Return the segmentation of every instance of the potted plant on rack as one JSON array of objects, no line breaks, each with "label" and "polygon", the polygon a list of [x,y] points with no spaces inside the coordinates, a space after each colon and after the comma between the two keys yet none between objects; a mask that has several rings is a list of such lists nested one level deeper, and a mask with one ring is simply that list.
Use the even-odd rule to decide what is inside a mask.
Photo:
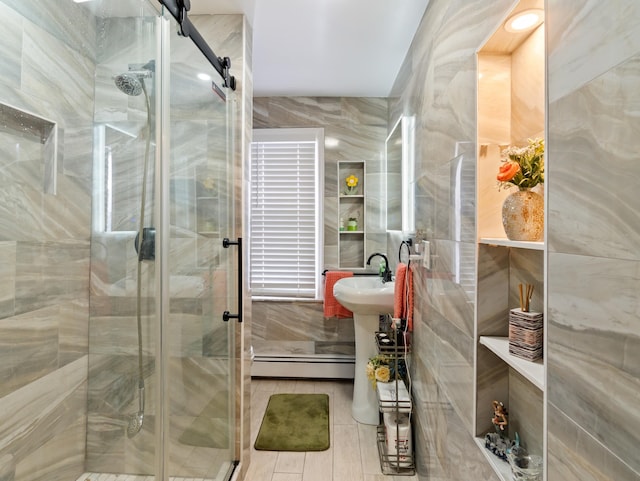
[{"label": "potted plant on rack", "polygon": [[390,356],[379,354],[371,358],[370,358],[366,366],[366,374],[374,389],[376,388],[376,382],[382,382],[387,383],[396,380],[404,380],[407,374],[405,361],[402,359],[395,360]]},{"label": "potted plant on rack", "polygon": [[502,162],[497,177],[499,189],[516,186],[519,190],[511,194],[505,199],[502,208],[502,222],[508,239],[522,241],[542,241],[544,232],[544,200],[542,196],[531,189],[544,182],[544,139],[528,139],[528,145],[523,147],[510,146],[502,151]]}]

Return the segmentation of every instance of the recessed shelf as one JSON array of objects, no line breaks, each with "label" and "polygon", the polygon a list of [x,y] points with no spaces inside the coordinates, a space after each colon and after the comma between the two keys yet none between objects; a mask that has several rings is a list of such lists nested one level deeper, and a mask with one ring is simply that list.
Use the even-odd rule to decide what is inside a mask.
[{"label": "recessed shelf", "polygon": [[[547,316],[545,288],[548,276],[545,252],[548,246],[541,237],[538,241],[516,241],[507,238],[503,223],[503,204],[510,192],[495,183],[506,156],[505,146],[522,147],[530,139],[547,139],[545,118],[547,105],[545,87],[547,78],[545,54],[546,50],[544,25],[518,36],[503,29],[504,20],[477,51],[476,118],[475,208],[477,237],[476,248],[476,294],[474,326],[476,335],[473,433],[476,443],[496,475],[491,479],[513,481],[510,465],[485,447],[484,433],[494,432],[493,418],[487,412],[493,399],[502,402],[509,408],[509,433],[517,432],[530,451],[547,455],[546,359],[531,361],[509,353],[509,311],[518,303],[519,285],[536,287],[530,299],[532,310]],[[520,0],[513,3],[504,18],[531,8],[544,9],[544,0]],[[545,199],[546,187],[543,183],[534,189]],[[528,341],[539,340],[540,331],[532,331]],[[521,180],[510,180],[521,185]]]},{"label": "recessed shelf", "polygon": [[507,337],[480,336],[480,344],[485,346],[528,380],[539,389],[544,391],[544,364],[542,360],[534,361],[530,361],[514,356],[509,353],[509,341]]},{"label": "recessed shelf", "polygon": [[503,481],[512,481],[512,475],[509,463],[501,459],[496,456],[485,447],[485,442],[483,438],[479,438],[475,437],[474,440],[485,456],[492,468],[500,479]]},{"label": "recessed shelf", "polygon": [[58,155],[58,127],[57,123],[8,104],[0,103],[0,119],[1,131],[18,139],[16,145],[20,145],[20,139],[44,145],[39,154],[42,164],[41,174],[43,179],[42,188],[44,193],[56,195],[57,189]]},{"label": "recessed shelf", "polygon": [[[339,233],[337,238],[338,248],[338,268],[364,268],[366,257],[365,241],[367,228],[366,201],[365,197],[366,193],[365,183],[366,179],[366,163],[363,159],[358,161],[338,161],[337,178],[338,200],[337,225]],[[350,176],[355,176],[358,180],[354,194],[346,194],[346,179]],[[356,221],[356,230],[347,230],[347,226],[350,222],[353,227],[352,219]]]},{"label": "recessed shelf", "polygon": [[523,249],[540,250],[544,250],[544,242],[522,241],[516,241],[510,240],[506,238],[481,238],[479,242],[482,244],[510,247]]}]

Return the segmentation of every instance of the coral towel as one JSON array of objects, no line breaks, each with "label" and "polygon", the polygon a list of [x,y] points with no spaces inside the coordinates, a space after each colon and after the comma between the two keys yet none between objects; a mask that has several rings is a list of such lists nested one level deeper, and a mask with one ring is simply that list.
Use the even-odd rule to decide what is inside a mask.
[{"label": "coral towel", "polygon": [[402,318],[407,320],[407,327],[410,332],[412,328],[414,298],[413,287],[413,275],[412,271],[406,264],[399,262],[397,266],[396,273],[394,293],[394,318]]},{"label": "coral towel", "polygon": [[396,272],[394,294],[394,309],[393,318],[400,318],[404,317],[404,297],[405,287],[407,272],[407,268],[406,264],[399,262],[397,265]]},{"label": "coral towel", "polygon": [[348,318],[353,317],[353,313],[338,302],[333,293],[334,284],[340,279],[353,276],[353,272],[347,271],[327,271],[325,274],[325,284],[324,307],[324,317]]}]

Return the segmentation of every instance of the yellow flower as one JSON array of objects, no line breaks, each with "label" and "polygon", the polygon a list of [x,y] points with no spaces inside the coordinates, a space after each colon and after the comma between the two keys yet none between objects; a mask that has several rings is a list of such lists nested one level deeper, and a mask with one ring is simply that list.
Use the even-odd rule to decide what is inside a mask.
[{"label": "yellow flower", "polygon": [[366,374],[367,378],[371,381],[374,381],[375,379],[375,369],[372,363],[370,362],[368,362],[366,368]]},{"label": "yellow flower", "polygon": [[356,187],[358,183],[358,178],[353,175],[351,175],[346,178],[346,185],[349,187]]},{"label": "yellow flower", "polygon": [[389,382],[390,378],[390,371],[389,367],[385,365],[380,365],[382,366],[377,367],[375,371],[375,378],[377,381],[384,382]]},{"label": "yellow flower", "polygon": [[215,185],[215,179],[211,176],[207,176],[202,182],[203,186],[207,189],[213,189]]}]

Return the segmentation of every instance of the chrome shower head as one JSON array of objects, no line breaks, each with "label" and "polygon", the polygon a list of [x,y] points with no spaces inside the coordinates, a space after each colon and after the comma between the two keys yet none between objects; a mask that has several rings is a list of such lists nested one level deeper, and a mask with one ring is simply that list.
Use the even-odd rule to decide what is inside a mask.
[{"label": "chrome shower head", "polygon": [[114,77],[115,86],[124,93],[129,96],[139,96],[143,91],[143,78],[136,73],[124,73]]},{"label": "chrome shower head", "polygon": [[155,60],[151,60],[145,64],[129,64],[129,71],[115,76],[114,81],[117,88],[127,95],[132,96],[138,96],[143,92],[145,87],[144,82],[144,78],[151,78],[155,69]]}]

